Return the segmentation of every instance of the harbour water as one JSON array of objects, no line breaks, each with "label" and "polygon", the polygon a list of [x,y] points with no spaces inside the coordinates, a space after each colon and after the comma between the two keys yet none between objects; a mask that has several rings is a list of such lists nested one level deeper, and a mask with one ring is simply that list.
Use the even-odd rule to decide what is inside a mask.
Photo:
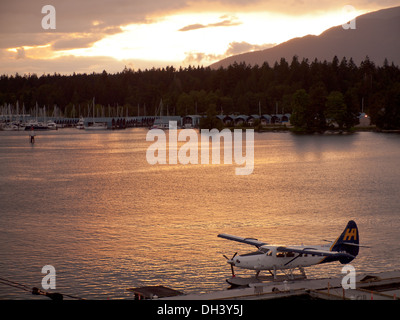
[{"label": "harbour water", "polygon": [[[222,255],[232,256],[235,252],[244,253],[255,248],[217,238],[221,232],[261,239],[272,244],[320,244],[323,239],[334,240],[342,231],[348,220],[353,219],[358,223],[361,244],[372,248],[362,248],[359,255],[352,263],[357,272],[375,272],[400,269],[400,191],[400,135],[363,132],[347,135],[294,135],[290,133],[254,133],[254,172],[247,176],[235,176],[236,164],[204,165],[150,165],[146,159],[146,151],[151,143],[146,141],[147,129],[138,128],[119,131],[88,132],[71,129],[37,133],[36,142],[32,147],[26,132],[0,132],[0,277],[32,287],[41,287],[43,266],[52,265],[56,270],[56,292],[88,299],[128,299],[134,297],[126,288],[160,284],[188,293],[208,292],[228,287],[224,279],[230,276],[230,267]],[[332,263],[305,269],[309,277],[336,276],[341,274],[342,264]],[[33,299],[32,295],[20,289],[0,284],[0,299]],[[254,274],[238,270],[239,274]]]}]

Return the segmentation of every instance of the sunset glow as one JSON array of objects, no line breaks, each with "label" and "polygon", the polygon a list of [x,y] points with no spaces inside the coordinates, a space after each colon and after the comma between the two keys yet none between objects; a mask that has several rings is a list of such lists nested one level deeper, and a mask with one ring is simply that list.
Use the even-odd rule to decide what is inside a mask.
[{"label": "sunset glow", "polygon": [[[321,4],[320,9],[316,7],[301,7],[297,14],[292,6],[285,11],[276,3],[270,8],[261,2],[245,5],[236,4],[229,6],[222,2],[217,5],[212,5],[208,2],[190,3],[180,8],[167,10],[161,14],[159,10],[143,8],[149,11],[144,13],[142,17],[108,20],[104,13],[87,17],[87,22],[82,11],[80,20],[68,22],[66,9],[61,5],[55,5],[57,12],[57,28],[50,31],[39,29],[29,35],[19,31],[14,38],[11,33],[3,36],[4,40],[0,57],[3,72],[12,73],[45,73],[100,72],[105,69],[110,72],[121,71],[125,65],[135,70],[170,65],[178,66],[201,65],[206,66],[232,55],[270,48],[285,41],[310,34],[317,35],[330,28],[344,23],[357,16],[375,9],[365,5],[345,11],[343,4],[333,6]],[[114,15],[122,15],[114,6]],[[44,18],[39,15],[36,20]],[[77,25],[82,25],[80,30]]]},{"label": "sunset glow", "polygon": [[[345,22],[342,11],[330,13],[323,13],[318,16],[310,16],[306,15],[297,17],[266,13],[246,13],[238,15],[231,15],[219,16],[215,13],[211,13],[170,16],[151,24],[133,24],[121,27],[123,32],[103,38],[88,48],[59,51],[58,55],[91,56],[107,56],[119,60],[126,60],[131,59],[170,62],[185,65],[195,65],[208,64],[230,55],[243,52],[228,51],[231,45],[237,43],[247,43],[249,48],[253,46],[258,49],[264,49],[283,42],[295,37],[301,37],[309,34],[318,35],[328,28]],[[354,12],[351,18],[361,13]],[[194,20],[200,23],[193,24]],[[183,30],[186,25],[187,31]]]}]

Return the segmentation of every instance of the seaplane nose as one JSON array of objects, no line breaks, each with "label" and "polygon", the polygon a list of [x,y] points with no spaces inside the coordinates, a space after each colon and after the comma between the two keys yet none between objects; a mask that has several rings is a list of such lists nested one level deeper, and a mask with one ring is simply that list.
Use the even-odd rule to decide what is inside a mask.
[{"label": "seaplane nose", "polygon": [[231,265],[232,266],[236,265],[235,264],[235,258],[237,254],[237,251],[232,257],[230,260],[226,255],[222,255],[227,259],[227,263]]}]

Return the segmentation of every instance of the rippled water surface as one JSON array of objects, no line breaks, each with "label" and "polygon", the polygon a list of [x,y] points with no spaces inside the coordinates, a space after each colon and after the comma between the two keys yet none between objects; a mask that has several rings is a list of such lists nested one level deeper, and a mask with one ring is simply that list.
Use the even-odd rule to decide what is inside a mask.
[{"label": "rippled water surface", "polygon": [[[146,159],[146,150],[152,142],[146,142],[146,129],[129,129],[122,131],[86,132],[73,129],[37,133],[35,146],[30,146],[26,132],[0,132],[0,277],[32,287],[41,287],[42,267],[49,264],[55,266],[57,292],[89,299],[134,298],[126,288],[160,284],[190,293],[217,290],[228,287],[224,280],[230,275],[230,268],[221,254],[245,253],[255,248],[217,238],[221,232],[258,238],[273,244],[319,244],[324,239],[334,240],[343,230],[348,220],[354,219],[359,226],[361,244],[368,245],[371,249],[362,248],[359,255],[352,263],[358,272],[370,272],[399,269],[400,244],[400,136],[365,132],[351,135],[298,136],[287,133],[254,133],[255,160],[254,172],[247,176],[235,176],[236,165],[150,165]],[[309,277],[341,275],[341,264],[334,263],[307,268]],[[22,290],[0,284],[0,299],[31,299],[32,295]]]}]

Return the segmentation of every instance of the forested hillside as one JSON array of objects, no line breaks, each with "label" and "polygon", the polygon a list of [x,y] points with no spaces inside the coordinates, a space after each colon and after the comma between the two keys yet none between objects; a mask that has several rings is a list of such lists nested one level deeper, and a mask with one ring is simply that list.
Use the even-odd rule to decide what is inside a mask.
[{"label": "forested hillside", "polygon": [[176,69],[170,66],[162,69],[138,70],[125,69],[118,74],[109,74],[105,71],[99,74],[47,75],[17,75],[0,77],[0,105],[9,104],[23,106],[27,112],[34,110],[37,105],[51,111],[56,104],[66,117],[71,116],[71,110],[80,110],[83,116],[94,97],[97,105],[113,108],[117,106],[127,108],[130,116],[141,115],[154,115],[162,98],[165,115],[167,111],[171,115],[204,114],[211,112],[227,114],[235,113],[248,115],[257,114],[291,113],[293,125],[310,129],[324,125],[327,118],[336,120],[340,126],[347,127],[352,126],[363,105],[364,110],[378,127],[388,129],[400,129],[400,68],[386,62],[378,67],[367,57],[357,66],[351,58],[340,60],[336,56],[330,61],[301,61],[295,56],[290,62],[283,59],[271,66],[266,63],[260,66],[251,67],[244,64],[235,64],[215,70],[203,67],[192,67]]}]

